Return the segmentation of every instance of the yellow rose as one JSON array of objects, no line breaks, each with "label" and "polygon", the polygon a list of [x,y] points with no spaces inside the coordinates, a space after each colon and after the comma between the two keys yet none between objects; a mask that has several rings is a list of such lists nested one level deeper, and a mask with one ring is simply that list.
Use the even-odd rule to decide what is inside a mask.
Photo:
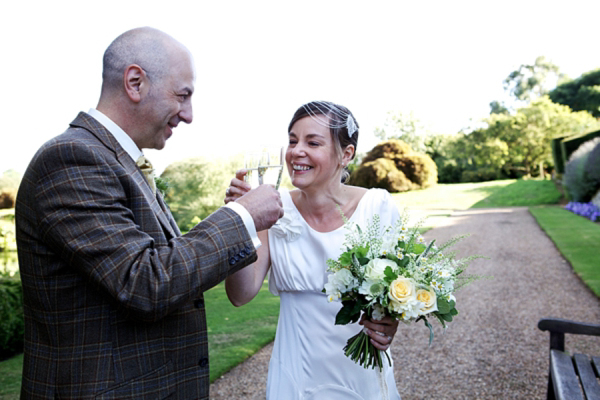
[{"label": "yellow rose", "polygon": [[432,288],[421,288],[416,291],[416,297],[418,301],[423,303],[425,305],[421,309],[422,314],[426,314],[437,310],[437,298],[435,292]]},{"label": "yellow rose", "polygon": [[416,290],[415,283],[412,279],[408,278],[400,277],[395,280],[391,283],[388,296],[394,302],[405,303],[412,299],[415,299],[416,294]]}]

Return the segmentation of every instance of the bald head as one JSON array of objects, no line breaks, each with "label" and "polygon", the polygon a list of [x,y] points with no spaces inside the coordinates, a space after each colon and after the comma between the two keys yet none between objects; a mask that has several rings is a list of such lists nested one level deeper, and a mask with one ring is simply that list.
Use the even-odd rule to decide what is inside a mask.
[{"label": "bald head", "polygon": [[123,88],[123,75],[127,66],[134,64],[138,65],[145,71],[150,82],[158,82],[167,75],[169,68],[169,55],[174,51],[186,48],[166,33],[150,27],[143,27],[130,30],[122,34],[113,41],[104,53],[103,62],[103,82],[102,89],[104,93]]}]

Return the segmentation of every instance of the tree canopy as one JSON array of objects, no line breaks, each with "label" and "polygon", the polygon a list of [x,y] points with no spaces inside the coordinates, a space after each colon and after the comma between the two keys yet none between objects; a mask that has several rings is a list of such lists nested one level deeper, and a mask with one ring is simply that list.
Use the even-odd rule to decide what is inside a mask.
[{"label": "tree canopy", "polygon": [[600,118],[600,68],[582,74],[579,78],[560,84],[553,90],[549,93],[549,97],[553,102],[569,106],[573,111],[587,111],[597,118]]}]

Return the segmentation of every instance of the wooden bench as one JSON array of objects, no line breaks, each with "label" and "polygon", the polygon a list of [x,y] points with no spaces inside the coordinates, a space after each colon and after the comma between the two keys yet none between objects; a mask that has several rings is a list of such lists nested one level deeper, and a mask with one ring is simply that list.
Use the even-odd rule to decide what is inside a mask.
[{"label": "wooden bench", "polygon": [[593,356],[582,354],[576,354],[572,356],[564,351],[565,333],[572,334],[600,336],[600,325],[584,323],[561,319],[551,318],[542,318],[537,325],[540,330],[550,332],[550,362],[547,399],[572,400],[600,400],[600,385],[598,381],[600,374],[600,356]]}]

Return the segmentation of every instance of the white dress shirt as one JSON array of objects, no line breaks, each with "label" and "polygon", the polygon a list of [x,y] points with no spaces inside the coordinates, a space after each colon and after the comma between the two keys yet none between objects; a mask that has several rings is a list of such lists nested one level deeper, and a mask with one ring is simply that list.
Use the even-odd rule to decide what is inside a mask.
[{"label": "white dress shirt", "polygon": [[[135,162],[143,154],[129,135],[108,117],[99,111],[93,108],[88,111],[88,114],[94,118],[104,126],[115,138],[118,142]],[[258,237],[253,219],[247,210],[240,204],[233,202],[229,202],[226,206],[238,214],[242,219],[252,240],[253,244],[256,248],[260,247],[261,243]]]}]

